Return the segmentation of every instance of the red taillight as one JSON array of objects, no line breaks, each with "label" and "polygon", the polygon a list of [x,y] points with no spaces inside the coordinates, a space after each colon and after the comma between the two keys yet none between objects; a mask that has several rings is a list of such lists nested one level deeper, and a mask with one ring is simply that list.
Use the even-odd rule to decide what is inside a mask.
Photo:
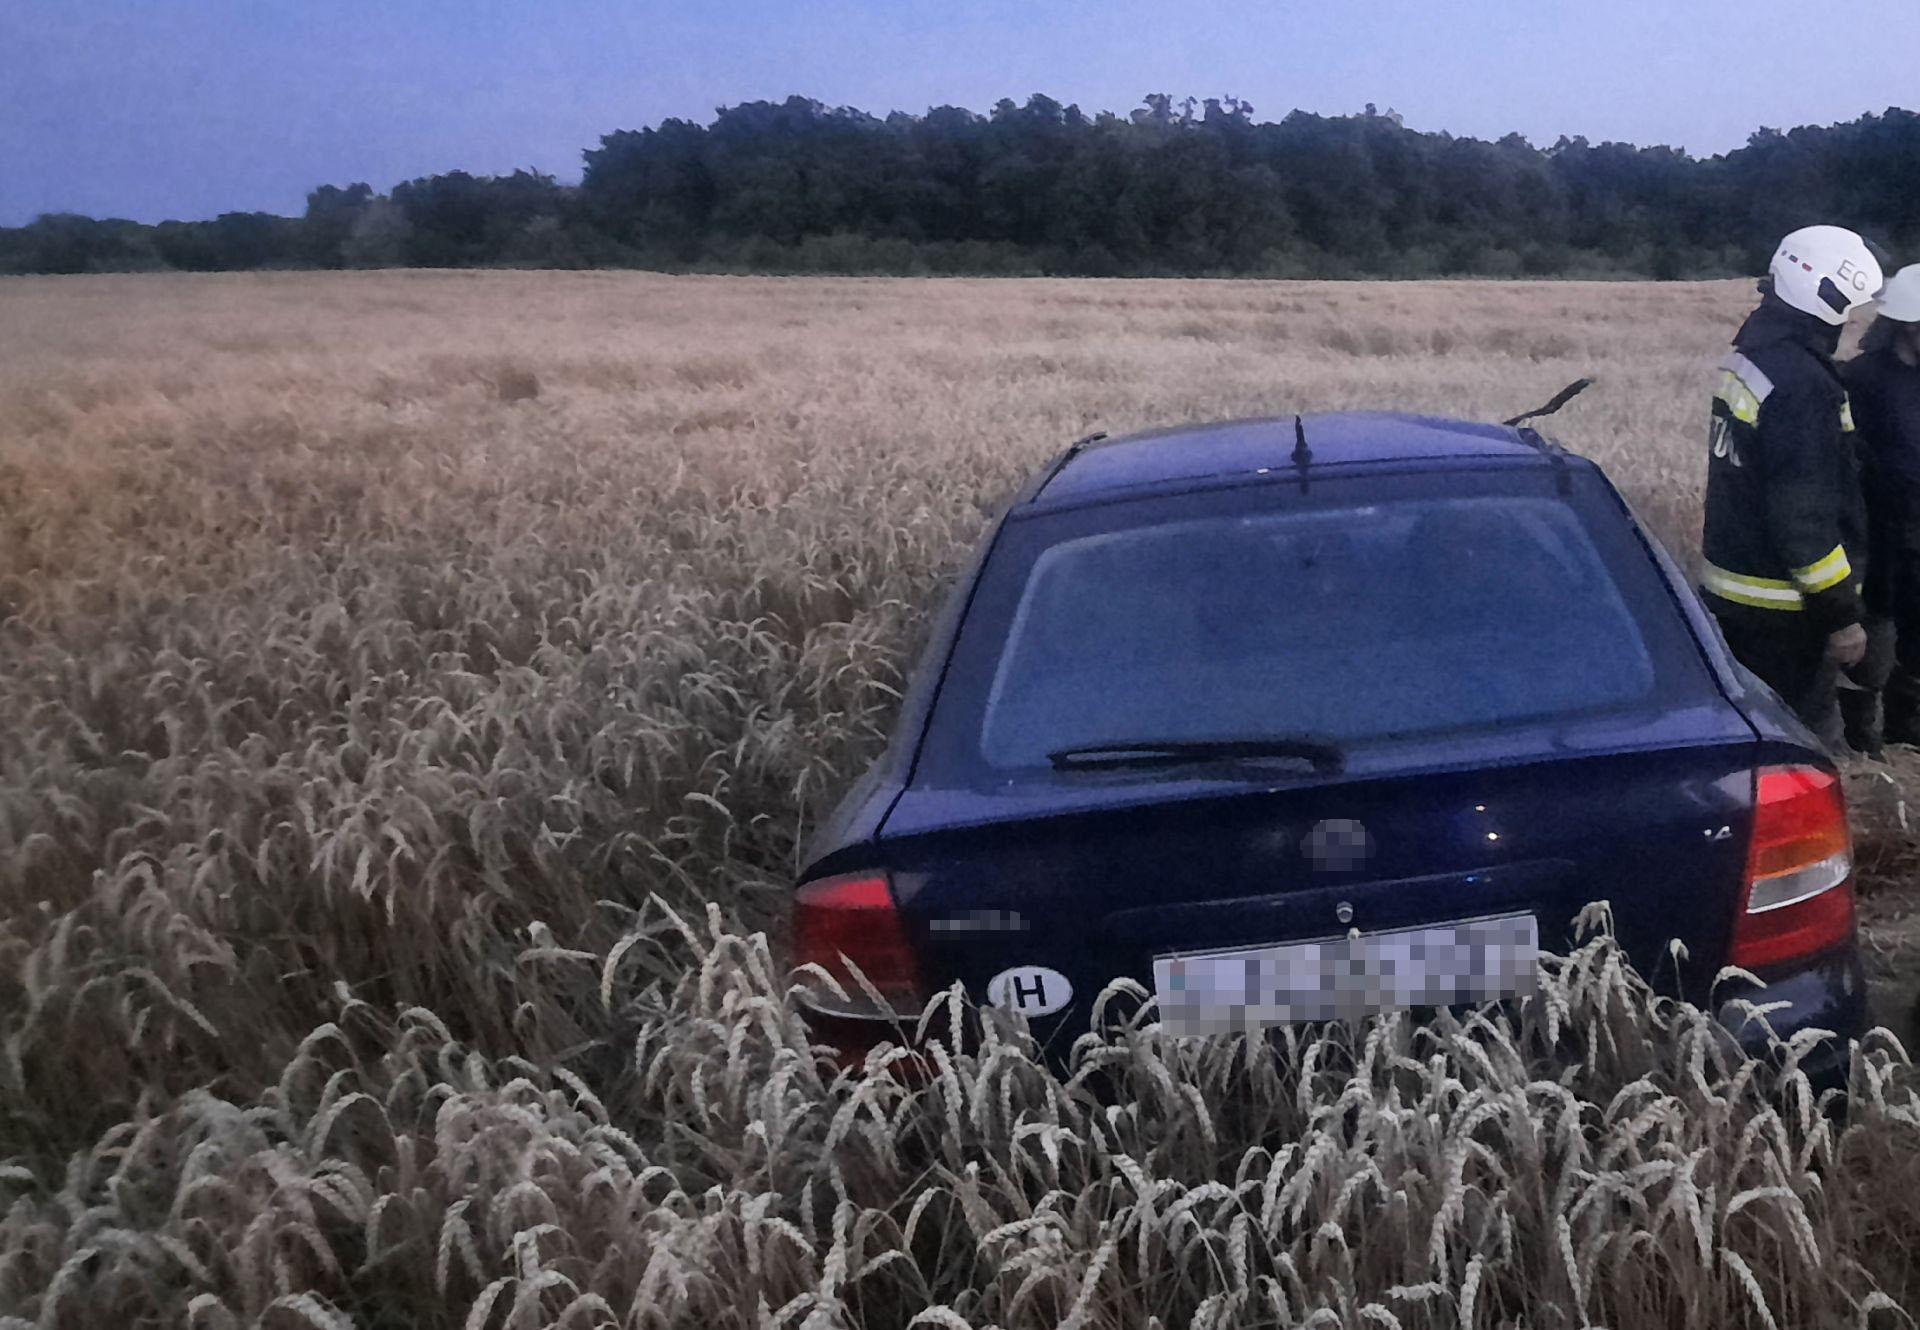
[{"label": "red taillight", "polygon": [[1747,969],[1760,969],[1806,958],[1849,942],[1855,927],[1850,834],[1843,791],[1837,777],[1811,766],[1764,768],[1757,775],[1754,826],[1748,854],[1747,882],[1735,925],[1730,961]]},{"label": "red taillight", "polygon": [[[818,982],[812,985],[808,1003],[826,1014],[871,1019],[898,1018],[908,1022],[918,1017],[924,1004],[917,960],[910,946],[887,879],[883,874],[865,873],[829,878],[803,885],[796,891],[793,924],[795,965],[816,964],[833,976],[848,993],[844,1003]],[[853,965],[884,1000],[885,1008],[876,1004],[852,974]]]}]

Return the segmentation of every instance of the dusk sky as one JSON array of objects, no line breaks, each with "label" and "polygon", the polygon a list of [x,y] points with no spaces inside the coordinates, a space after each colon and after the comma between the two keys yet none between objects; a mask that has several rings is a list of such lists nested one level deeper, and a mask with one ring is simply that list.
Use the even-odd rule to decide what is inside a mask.
[{"label": "dusk sky", "polygon": [[1241,96],[1266,120],[1298,107],[1327,114],[1393,106],[1411,127],[1492,138],[1517,130],[1544,147],[1561,134],[1675,144],[1702,155],[1738,147],[1755,127],[1833,122],[1920,101],[1920,2],[1760,0],[1490,0],[1475,4],[1382,0],[1359,4],[1232,0],[1185,6],[1154,0],[1046,4],[1036,0],[623,3],[613,0],[0,0],[0,226],[59,209],[151,221],[256,209],[297,215],[314,184],[365,181],[382,190],[415,176],[457,169],[494,174],[525,166],[577,181],[583,152],[607,132],[676,116],[706,121],[718,105],[798,94],[879,113],[952,103],[983,111],[998,99],[1042,92],[1088,110],[1131,110],[1146,93]]}]

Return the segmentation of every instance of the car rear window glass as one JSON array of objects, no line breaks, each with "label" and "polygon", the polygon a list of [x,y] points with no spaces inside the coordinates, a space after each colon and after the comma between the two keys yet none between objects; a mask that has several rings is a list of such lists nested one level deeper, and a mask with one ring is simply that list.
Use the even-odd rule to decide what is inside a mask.
[{"label": "car rear window glass", "polygon": [[1405,496],[1388,502],[1218,514],[1096,531],[1051,543],[1030,558],[976,712],[975,753],[992,769],[1044,767],[1053,751],[1110,742],[1310,735],[1340,742],[1488,727],[1630,706],[1648,699],[1659,685],[1654,655],[1578,512],[1551,495]]}]

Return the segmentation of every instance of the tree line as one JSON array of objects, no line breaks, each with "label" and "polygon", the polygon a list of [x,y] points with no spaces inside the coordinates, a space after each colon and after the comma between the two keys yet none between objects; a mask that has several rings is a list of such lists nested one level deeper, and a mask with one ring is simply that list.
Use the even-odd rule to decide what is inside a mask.
[{"label": "tree line", "polygon": [[56,213],[0,233],[0,273],[414,266],[639,267],[682,271],[1328,277],[1470,275],[1691,277],[1759,272],[1781,233],[1816,220],[1852,226],[1899,256],[1920,257],[1920,114],[1896,108],[1832,126],[1757,130],[1740,150],[1702,159],[1670,147],[1566,138],[1540,149],[1516,133],[1494,141],[1409,129],[1394,111],[1257,120],[1253,105],[1232,97],[1178,100],[1156,93],[1128,115],[1094,114],[1036,93],[1021,104],[1005,99],[985,114],[950,106],[883,117],[800,97],[721,108],[708,125],[671,118],[654,127],[612,132],[587,152],[579,186],[530,170],[485,177],[458,171],[403,182],[382,195],[365,183],[315,188],[299,218],[253,212],[153,225]]}]

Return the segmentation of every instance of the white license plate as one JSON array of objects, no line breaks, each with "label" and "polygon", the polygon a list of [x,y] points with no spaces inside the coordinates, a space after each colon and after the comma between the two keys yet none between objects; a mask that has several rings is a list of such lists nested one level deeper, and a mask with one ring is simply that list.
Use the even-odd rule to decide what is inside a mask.
[{"label": "white license plate", "polygon": [[1162,1028],[1175,1035],[1210,1035],[1299,1022],[1359,1018],[1388,1009],[1427,1006],[1468,1005],[1533,993],[1538,979],[1538,921],[1528,913],[1365,935],[1210,952],[1166,955],[1154,959],[1154,979]]}]

